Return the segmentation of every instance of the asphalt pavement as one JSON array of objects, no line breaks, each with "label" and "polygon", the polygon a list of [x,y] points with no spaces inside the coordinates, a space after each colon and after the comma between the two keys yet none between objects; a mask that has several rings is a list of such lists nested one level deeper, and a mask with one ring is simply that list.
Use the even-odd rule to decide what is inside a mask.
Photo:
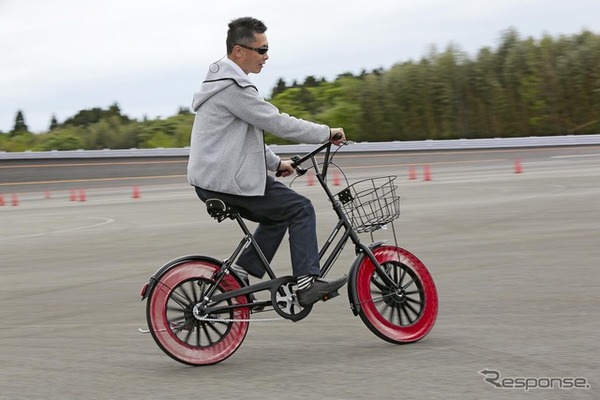
[{"label": "asphalt pavement", "polygon": [[[146,328],[145,303],[140,301],[140,288],[159,267],[171,259],[188,254],[204,254],[226,259],[241,236],[235,223],[213,221],[184,179],[184,163],[152,164],[153,171],[146,173],[149,164],[112,166],[109,174],[86,179],[86,172],[73,167],[48,178],[32,167],[20,167],[17,180],[0,182],[0,192],[5,204],[0,207],[0,358],[0,399],[163,399],[167,398],[252,399],[387,399],[398,398],[415,399],[596,399],[600,397],[600,310],[600,150],[598,146],[561,148],[401,154],[343,155],[336,161],[347,175],[329,172],[334,191],[343,189],[346,177],[351,182],[371,176],[396,174],[401,197],[401,215],[396,225],[400,245],[414,253],[427,265],[437,285],[440,304],[437,322],[429,335],[416,344],[394,345],[377,338],[352,314],[345,293],[329,302],[316,304],[310,316],[299,322],[252,322],[246,340],[232,358],[211,367],[191,367],[175,362],[158,348],[150,335],[139,334],[138,328]],[[336,219],[318,187],[306,176],[294,182],[293,187],[313,200],[318,213],[320,240],[325,240]],[[285,241],[273,264],[277,274],[290,274],[288,245]],[[332,270],[331,277],[346,273],[355,255],[348,245]],[[390,239],[390,229],[376,232],[375,240]],[[18,204],[12,206],[12,193],[18,193]],[[427,166],[430,180],[424,180]]]}]

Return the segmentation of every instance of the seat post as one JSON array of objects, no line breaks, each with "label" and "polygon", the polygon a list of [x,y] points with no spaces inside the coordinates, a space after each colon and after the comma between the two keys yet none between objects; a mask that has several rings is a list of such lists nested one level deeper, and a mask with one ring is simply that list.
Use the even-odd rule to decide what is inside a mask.
[{"label": "seat post", "polygon": [[252,236],[252,235],[244,221],[242,217],[236,211],[236,213],[232,215],[242,230],[245,235],[248,236],[248,235]]}]

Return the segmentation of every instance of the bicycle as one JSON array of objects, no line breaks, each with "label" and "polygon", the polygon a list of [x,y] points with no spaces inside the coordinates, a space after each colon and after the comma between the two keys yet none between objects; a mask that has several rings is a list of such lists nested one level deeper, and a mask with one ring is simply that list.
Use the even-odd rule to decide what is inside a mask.
[{"label": "bicycle", "polygon": [[[208,199],[205,205],[210,216],[221,222],[227,219],[236,220],[244,235],[229,258],[221,260],[201,255],[186,256],[170,261],[157,270],[143,287],[141,293],[142,301],[147,298],[146,317],[149,329],[141,332],[150,333],[157,344],[168,356],[181,363],[197,366],[216,364],[228,358],[240,347],[246,336],[251,321],[272,321],[276,319],[250,319],[251,314],[275,310],[280,319],[300,321],[311,312],[312,306],[302,307],[295,297],[296,280],[291,276],[277,277],[253,237],[246,224],[235,209],[218,199]],[[300,166],[310,159],[316,177],[330,202],[339,220],[319,252],[320,261],[326,258],[321,268],[320,277],[326,276],[349,240],[355,245],[356,257],[350,268],[347,286],[350,308],[374,334],[386,341],[397,344],[411,343],[420,340],[430,332],[437,318],[438,300],[435,284],[425,265],[413,254],[397,245],[394,223],[400,212],[400,197],[396,194],[395,175],[364,179],[348,186],[336,195],[332,193],[327,182],[327,172],[335,154],[329,141],[306,155],[291,157],[298,176],[308,171]],[[253,246],[270,279],[248,286],[231,267],[246,246]],[[394,245],[373,241],[373,232],[383,228],[389,224],[393,227]],[[270,300],[257,300],[253,293],[270,291]],[[371,244],[362,244],[359,235],[363,233],[371,233]],[[337,291],[322,297],[323,302],[338,295]],[[315,156],[325,150],[324,160],[319,163]]]}]

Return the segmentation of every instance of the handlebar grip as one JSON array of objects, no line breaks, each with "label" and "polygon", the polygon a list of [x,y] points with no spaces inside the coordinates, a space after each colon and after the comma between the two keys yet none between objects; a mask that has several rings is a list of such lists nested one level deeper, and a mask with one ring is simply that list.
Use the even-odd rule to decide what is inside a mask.
[{"label": "handlebar grip", "polygon": [[[305,174],[307,171],[308,170],[298,167],[295,168],[297,175],[299,175],[300,176]],[[275,177],[281,177],[283,173],[283,171],[277,171],[275,175],[277,176]]]},{"label": "handlebar grip", "polygon": [[[296,171],[298,175],[304,175],[307,171],[308,170],[299,167],[297,163],[302,159],[299,155],[294,155],[291,159],[292,163],[292,167],[295,168]],[[276,173],[276,177],[280,177],[282,175],[283,171],[277,171]]]}]

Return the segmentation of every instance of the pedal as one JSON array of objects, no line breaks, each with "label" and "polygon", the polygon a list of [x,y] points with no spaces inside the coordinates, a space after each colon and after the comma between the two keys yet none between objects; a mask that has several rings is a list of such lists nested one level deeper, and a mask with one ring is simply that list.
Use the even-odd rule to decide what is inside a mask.
[{"label": "pedal", "polygon": [[327,301],[339,295],[339,293],[338,289],[327,294],[322,297],[322,301]]}]

